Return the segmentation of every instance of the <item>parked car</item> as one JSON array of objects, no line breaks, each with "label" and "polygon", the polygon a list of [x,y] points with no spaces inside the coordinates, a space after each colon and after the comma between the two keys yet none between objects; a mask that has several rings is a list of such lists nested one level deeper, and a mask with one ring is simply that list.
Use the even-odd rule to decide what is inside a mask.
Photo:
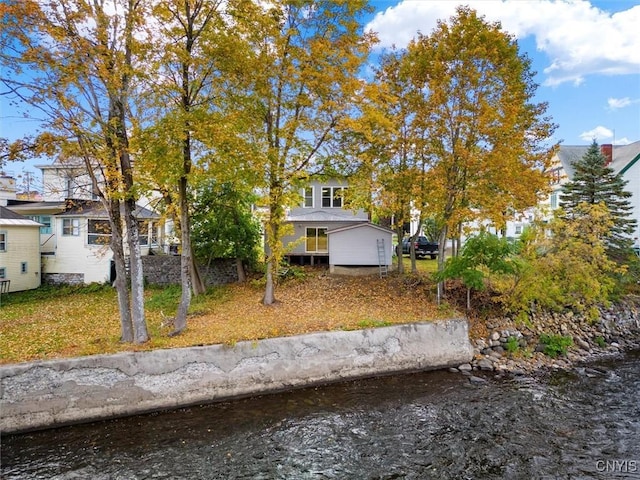
[{"label": "parked car", "polygon": [[[414,243],[415,247],[415,254],[417,258],[428,256],[432,259],[434,259],[437,257],[439,250],[439,244],[436,242],[431,242],[424,236],[419,236]],[[403,240],[402,247],[403,254],[410,254],[410,238],[406,238],[408,239]]]}]

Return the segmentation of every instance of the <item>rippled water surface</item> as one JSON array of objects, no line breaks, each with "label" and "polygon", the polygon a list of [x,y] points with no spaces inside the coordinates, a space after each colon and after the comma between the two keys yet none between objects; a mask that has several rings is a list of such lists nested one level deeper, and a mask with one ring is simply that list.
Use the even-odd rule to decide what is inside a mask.
[{"label": "rippled water surface", "polygon": [[431,372],[360,381],[232,402],[2,438],[2,479],[501,479],[640,479],[640,354],[636,352],[619,361],[596,364],[569,373],[560,372],[540,377],[488,378],[486,384],[474,385],[459,373]]}]

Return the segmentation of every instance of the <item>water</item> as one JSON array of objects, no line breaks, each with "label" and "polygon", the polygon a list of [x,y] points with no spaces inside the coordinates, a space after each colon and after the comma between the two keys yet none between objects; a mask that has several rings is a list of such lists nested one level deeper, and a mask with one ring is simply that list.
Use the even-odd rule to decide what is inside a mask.
[{"label": "water", "polygon": [[622,360],[594,365],[570,372],[558,372],[538,377],[488,378],[487,384],[475,385],[458,373],[431,372],[360,381],[238,401],[13,436],[2,438],[2,479],[9,479],[434,479],[640,479],[640,355],[637,351]]}]

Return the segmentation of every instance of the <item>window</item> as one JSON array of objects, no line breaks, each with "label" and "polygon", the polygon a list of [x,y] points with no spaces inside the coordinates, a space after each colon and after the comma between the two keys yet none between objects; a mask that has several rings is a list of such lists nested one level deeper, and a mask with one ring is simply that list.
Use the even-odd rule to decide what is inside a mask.
[{"label": "window", "polygon": [[314,202],[313,195],[314,191],[313,187],[307,187],[303,189],[303,199],[304,197],[303,207],[308,208],[313,208],[314,206]]},{"label": "window", "polygon": [[550,171],[551,180],[551,184],[556,184],[560,183],[561,178],[562,168],[558,167],[551,170]]},{"label": "window", "polygon": [[52,234],[51,216],[31,216],[27,218],[33,219],[32,220],[42,224],[40,228],[40,233],[43,234]]},{"label": "window", "polygon": [[306,252],[313,253],[324,253],[328,252],[328,245],[327,228],[325,227],[319,228],[307,227],[306,230]]},{"label": "window", "polygon": [[6,252],[7,250],[7,232],[4,231],[0,231],[0,252]]},{"label": "window", "polygon": [[66,218],[68,219],[63,219],[62,232],[62,236],[80,236],[80,219],[72,219]]},{"label": "window", "polygon": [[87,243],[91,245],[105,245],[109,244],[111,237],[111,230],[109,220],[88,219],[88,226]]},{"label": "window", "polygon": [[6,268],[4,267],[0,267],[0,279],[6,279]]},{"label": "window", "polygon": [[138,221],[139,237],[139,242],[141,246],[157,245],[157,233],[154,225],[152,221],[141,220]]},{"label": "window", "polygon": [[341,208],[343,204],[344,193],[347,187],[322,187],[322,208]]},{"label": "window", "polygon": [[522,225],[516,225],[515,228],[515,233],[516,235],[520,235],[522,232]]},{"label": "window", "polygon": [[557,192],[553,192],[550,196],[550,206],[552,209],[556,209],[558,206],[558,194]]},{"label": "window", "polygon": [[21,269],[20,267],[21,274],[26,274],[28,271],[28,267],[27,262],[21,262]]}]

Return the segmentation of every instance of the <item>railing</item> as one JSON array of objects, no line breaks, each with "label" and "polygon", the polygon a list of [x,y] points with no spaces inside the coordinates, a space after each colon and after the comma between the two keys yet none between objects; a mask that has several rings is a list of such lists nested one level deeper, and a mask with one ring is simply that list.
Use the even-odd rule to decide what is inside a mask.
[{"label": "railing", "polygon": [[0,305],[1,307],[1,303],[2,293],[7,294],[9,293],[10,285],[10,280],[6,279],[4,280],[0,280]]}]

